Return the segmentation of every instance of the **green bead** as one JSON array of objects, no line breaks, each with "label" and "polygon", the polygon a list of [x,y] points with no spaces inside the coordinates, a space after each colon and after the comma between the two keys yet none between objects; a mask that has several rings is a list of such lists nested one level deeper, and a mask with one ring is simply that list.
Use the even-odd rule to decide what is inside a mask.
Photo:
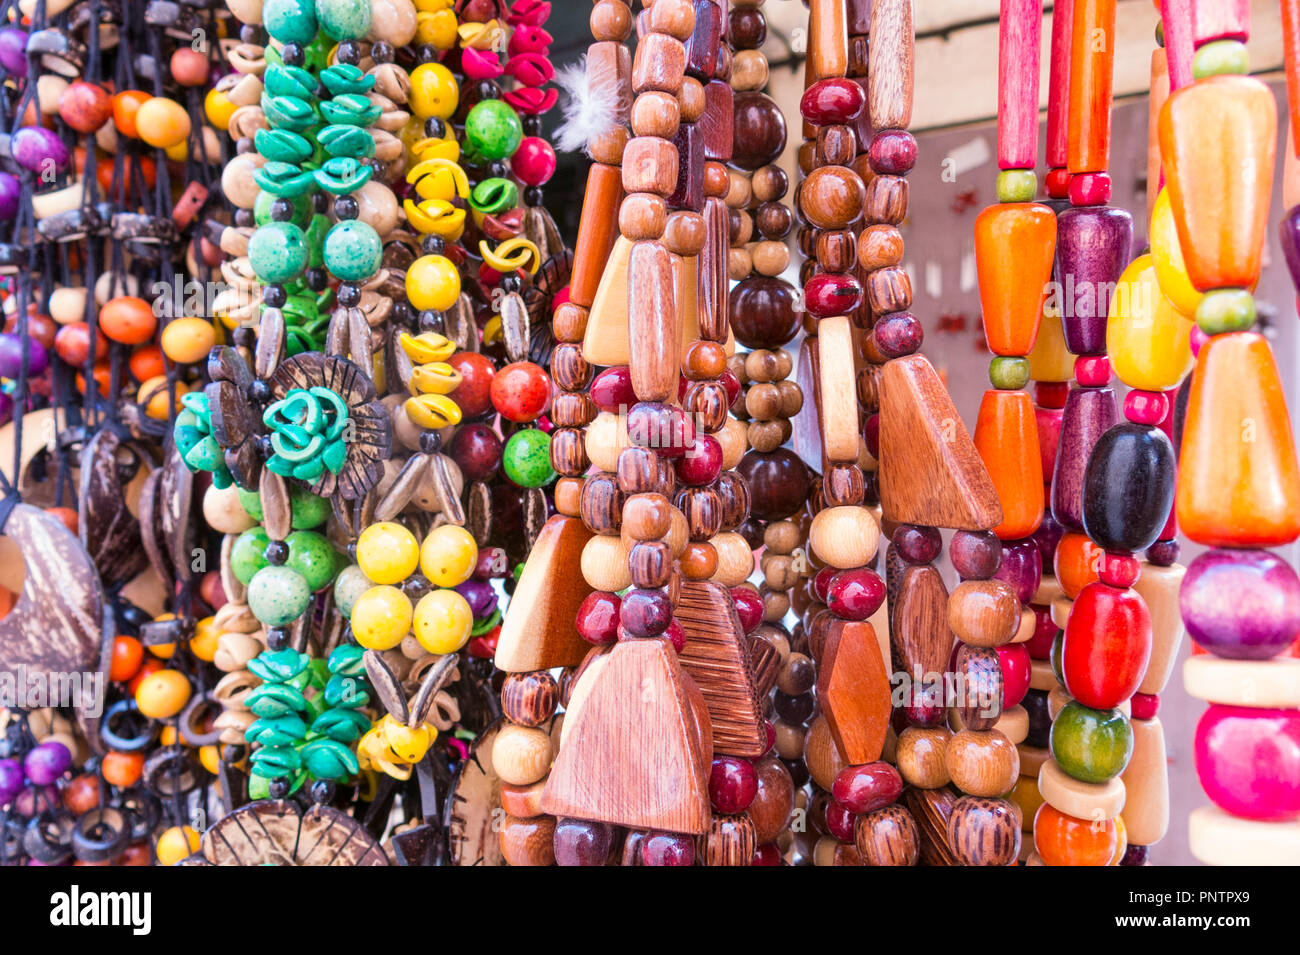
[{"label": "green bead", "polygon": [[308,139],[296,133],[286,130],[258,129],[254,137],[254,144],[257,152],[268,160],[296,164],[304,163],[314,155],[314,147]]},{"label": "green bead", "polygon": [[1240,40],[1222,39],[1203,44],[1193,55],[1192,70],[1195,79],[1224,74],[1246,74],[1250,73],[1248,49]]},{"label": "green bead", "polygon": [[[288,221],[301,229],[306,229],[310,224],[313,214],[313,208],[311,199],[309,195],[302,195],[288,200],[292,204],[293,214]],[[270,225],[273,221],[271,210],[272,204],[280,197],[264,190],[260,190],[255,200],[254,213],[255,222],[260,227]]]},{"label": "green bead", "polygon": [[1032,169],[1008,169],[999,171],[996,182],[996,196],[999,201],[1005,203],[1033,201],[1037,193],[1038,185],[1036,175]]},{"label": "green bead", "polygon": [[257,572],[248,584],[247,603],[254,616],[267,627],[284,626],[294,621],[305,612],[311,600],[312,592],[306,579],[301,573],[287,566],[266,566]]},{"label": "green bead", "polygon": [[1204,295],[1196,309],[1195,319],[1202,331],[1209,335],[1248,330],[1256,321],[1256,307],[1253,295],[1247,289],[1214,289]]},{"label": "green bead", "polygon": [[475,211],[488,215],[493,215],[512,208],[518,203],[518,189],[514,182],[507,179],[494,177],[482,181],[473,189],[469,198],[469,204]]},{"label": "green bead", "polygon": [[522,124],[516,112],[509,104],[497,99],[484,99],[470,109],[465,122],[465,134],[471,153],[488,160],[508,159],[517,150],[523,137]]},{"label": "green bead", "polygon": [[1002,390],[1014,390],[1023,389],[1029,381],[1030,371],[1029,360],[1025,357],[997,356],[991,360],[989,370],[989,377],[993,387]]},{"label": "green bead", "polygon": [[271,540],[264,528],[258,526],[245,531],[237,537],[231,549],[231,568],[237,579],[246,586],[257,572],[269,564],[263,553]]},{"label": "green bead", "polygon": [[378,271],[382,261],[382,242],[373,227],[360,220],[344,220],[337,223],[326,236],[324,246],[324,259],[326,268],[335,276],[343,281],[358,282],[368,279]]},{"label": "green bead", "polygon": [[323,250],[325,238],[331,226],[330,220],[323,214],[314,214],[306,232],[306,236],[309,248],[309,255],[308,268],[321,268],[324,263]]},{"label": "green bead", "polygon": [[506,476],[517,485],[530,488],[544,486],[554,479],[555,473],[551,466],[549,451],[550,436],[539,429],[530,428],[515,432],[507,441],[502,452],[502,463]]},{"label": "green bead", "polygon": [[263,517],[263,512],[259,493],[238,488],[237,495],[240,502],[246,513],[257,521],[261,521]]},{"label": "green bead", "polygon": [[316,0],[315,10],[321,29],[333,39],[341,41],[362,38],[370,31],[372,16],[369,2],[359,2],[359,0]]},{"label": "green bead", "polygon": [[328,519],[332,511],[330,501],[314,494],[304,488],[295,487],[291,491],[292,527],[296,530],[309,530],[317,527]]},{"label": "green bead", "polygon": [[1103,783],[1123,772],[1132,756],[1134,739],[1130,722],[1118,709],[1099,711],[1085,706],[1077,701],[1070,701],[1061,711],[1052,725],[1050,740],[1051,755],[1065,772],[1073,778],[1089,783]]},{"label": "green bead", "polygon": [[1063,672],[1063,648],[1064,630],[1059,630],[1052,643],[1049,654],[1049,659],[1053,674],[1060,685],[1064,686],[1065,682]]},{"label": "green bead", "polygon": [[279,284],[294,278],[306,269],[308,260],[307,242],[302,230],[291,222],[272,222],[256,230],[249,242],[248,251],[250,263],[262,284]]},{"label": "green bead", "polygon": [[333,547],[323,535],[308,529],[291,532],[285,540],[291,550],[285,565],[303,576],[313,593],[329,585],[333,579],[336,566],[335,553]]},{"label": "green bead", "polygon": [[318,28],[315,8],[312,0],[266,0],[262,9],[263,24],[272,38],[283,44],[288,43],[308,44],[315,39]]}]

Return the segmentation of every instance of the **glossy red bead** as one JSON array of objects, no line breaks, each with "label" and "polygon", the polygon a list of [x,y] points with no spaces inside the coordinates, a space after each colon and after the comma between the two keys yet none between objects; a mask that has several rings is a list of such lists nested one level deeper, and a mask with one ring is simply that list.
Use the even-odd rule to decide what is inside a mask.
[{"label": "glossy red bead", "polygon": [[674,465],[678,478],[683,484],[700,487],[713,484],[720,476],[722,465],[722,449],[720,443],[712,435],[697,433],[692,447],[680,458],[675,461]]},{"label": "glossy red bead", "polygon": [[1120,589],[1131,587],[1137,579],[1140,572],[1140,563],[1137,558],[1130,554],[1108,552],[1103,556],[1099,572],[1099,577],[1102,582]]},{"label": "glossy red bead", "polygon": [[645,866],[689,866],[693,864],[695,856],[694,839],[689,836],[675,833],[657,832],[644,837],[641,844],[642,861]]},{"label": "glossy red bead", "polygon": [[831,583],[839,571],[835,568],[827,566],[818,571],[813,580],[814,590],[820,602],[825,603],[829,600],[829,591]]},{"label": "glossy red bead", "polygon": [[1130,698],[1137,689],[1145,673],[1152,647],[1152,628],[1150,614],[1141,596],[1132,589],[1121,590],[1098,581],[1089,584],[1082,589],[1073,604],[1063,640],[1062,665],[1065,686],[1070,695],[1084,705],[1096,709],[1110,709]]},{"label": "glossy red bead", "polygon": [[632,384],[630,368],[626,366],[613,366],[598,374],[592,382],[590,396],[600,410],[607,413],[624,414],[636,403],[635,391]]},{"label": "glossy red bead", "polygon": [[1026,644],[1013,644],[1000,645],[995,648],[999,658],[1003,679],[1003,694],[1002,707],[1004,711],[1019,704],[1024,698],[1030,686],[1032,661]]},{"label": "glossy red bead", "polygon": [[517,179],[529,186],[539,186],[548,182],[554,175],[557,161],[555,151],[548,141],[540,137],[529,136],[523,138],[511,159],[511,169]]},{"label": "glossy red bead", "polygon": [[1074,368],[1076,381],[1082,386],[1089,387],[1103,387],[1109,382],[1111,372],[1109,359],[1104,355],[1083,355],[1076,358]]},{"label": "glossy red bead", "polygon": [[522,423],[534,421],[544,412],[550,401],[551,393],[551,384],[549,376],[540,366],[531,362],[517,362],[504,366],[491,380],[491,400],[494,407],[505,417],[512,421]]},{"label": "glossy red bead", "polygon": [[751,587],[742,585],[731,589],[731,594],[741,621],[743,631],[747,634],[753,632],[762,623],[764,607],[763,601],[758,591]]},{"label": "glossy red bead", "polygon": [[810,123],[816,126],[845,125],[857,118],[866,104],[866,97],[864,88],[853,80],[842,78],[828,78],[816,82],[805,91],[800,100],[800,114]]},{"label": "glossy red bead", "polygon": [[826,824],[830,834],[840,842],[852,843],[854,839],[854,833],[856,814],[849,808],[831,799],[827,804],[825,812]]},{"label": "glossy red bead", "polygon": [[680,623],[674,617],[664,631],[663,636],[668,639],[676,652],[679,653],[683,650],[686,640],[686,634],[684,629]]},{"label": "glossy red bead", "polygon": [[751,866],[779,866],[783,863],[780,848],[774,843],[768,843],[756,848],[755,853],[751,862]]},{"label": "glossy red bead", "polygon": [[836,777],[832,786],[833,799],[856,813],[870,812],[892,804],[902,795],[903,780],[896,768],[883,760],[871,763],[845,767]]},{"label": "glossy red bead", "polygon": [[1070,178],[1067,192],[1072,206],[1092,206],[1103,205],[1110,201],[1112,190],[1111,177],[1105,172],[1078,173]]},{"label": "glossy red bead", "polygon": [[1131,699],[1131,715],[1132,719],[1146,720],[1153,719],[1158,713],[1160,701],[1158,694],[1150,694],[1136,693]]},{"label": "glossy red bead", "polygon": [[868,620],[879,608],[885,600],[886,592],[884,581],[872,570],[864,567],[839,571],[831,580],[828,588],[826,601],[829,608],[837,617],[854,621]]},{"label": "glossy red bead", "polygon": [[476,418],[492,408],[491,386],[496,370],[491,360],[484,355],[474,352],[459,352],[452,355],[447,362],[462,376],[461,382],[449,396],[461,410],[463,418]]},{"label": "glossy red bead", "polygon": [[1030,605],[1029,609],[1035,613],[1035,633],[1025,644],[1032,660],[1048,660],[1050,656],[1051,646],[1059,629],[1051,617],[1050,607],[1043,605]]},{"label": "glossy red bead", "polygon": [[757,793],[758,783],[757,774],[751,762],[743,758],[732,756],[720,756],[713,759],[709,780],[709,796],[715,810],[724,813],[737,813],[745,811],[752,804]]},{"label": "glossy red bead", "polygon": [[740,395],[742,386],[736,374],[729,368],[723,371],[718,380],[724,385],[728,398],[728,407],[734,405]]},{"label": "glossy red bead", "polygon": [[806,310],[818,318],[849,315],[855,312],[862,303],[864,292],[861,284],[853,274],[841,273],[819,273],[811,278],[804,287],[804,298]]},{"label": "glossy red bead", "polygon": [[881,175],[903,176],[915,166],[917,155],[917,144],[913,136],[905,130],[885,130],[876,133],[868,148],[868,158],[872,171]]},{"label": "glossy red bead", "polygon": [[595,645],[605,645],[614,643],[618,638],[618,629],[620,617],[621,599],[617,594],[599,591],[595,591],[587,596],[579,607],[576,622],[578,633],[582,638]]},{"label": "glossy red bead", "polygon": [[59,115],[68,126],[80,133],[86,134],[93,133],[100,129],[112,116],[112,97],[102,86],[82,80],[76,80],[63,91],[59,98],[58,107]]}]

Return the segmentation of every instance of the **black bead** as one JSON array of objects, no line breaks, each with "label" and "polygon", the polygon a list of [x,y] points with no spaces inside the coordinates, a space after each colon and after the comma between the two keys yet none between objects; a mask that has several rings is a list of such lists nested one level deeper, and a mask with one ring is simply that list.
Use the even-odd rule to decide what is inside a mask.
[{"label": "black bead", "polygon": [[427,137],[440,139],[444,137],[446,132],[446,126],[443,120],[438,117],[430,117],[425,124],[425,134]]},{"label": "black bead", "polygon": [[242,43],[257,45],[264,45],[264,38],[262,32],[258,26],[245,24],[240,28],[240,39]]},{"label": "black bead", "polygon": [[399,326],[405,328],[409,328],[413,327],[417,317],[414,309],[405,299],[399,299],[394,302],[390,315],[393,321]]},{"label": "black bead", "polygon": [[275,452],[269,435],[260,435],[257,439],[259,449],[263,458],[270,458]]},{"label": "black bead", "polygon": [[328,804],[334,800],[336,789],[335,783],[331,780],[317,779],[312,784],[310,788],[310,797],[314,804]]},{"label": "black bead", "polygon": [[336,217],[341,220],[353,220],[357,218],[359,214],[359,205],[356,199],[349,195],[335,197],[333,210]]},{"label": "black bead", "polygon": [[290,548],[286,541],[280,540],[273,540],[268,542],[264,550],[264,555],[271,565],[280,566],[285,564],[289,558]]},{"label": "black bead", "polygon": [[252,209],[246,209],[240,208],[235,210],[233,219],[235,227],[244,228],[252,228],[257,226]]},{"label": "black bead", "polygon": [[287,302],[288,296],[284,285],[274,284],[263,286],[263,292],[262,296],[264,304],[272,308],[282,308]]},{"label": "black bead", "polygon": [[522,119],[523,131],[525,135],[537,137],[542,135],[543,125],[543,121],[541,116],[536,114],[527,114]]},{"label": "black bead", "polygon": [[495,83],[489,80],[483,80],[475,88],[478,100],[497,99],[501,98],[501,92]]},{"label": "black bead", "polygon": [[1030,689],[1020,703],[1026,709],[1028,716],[1028,734],[1025,740],[1026,745],[1047,749],[1050,741],[1051,721],[1047,691]]},{"label": "black bead", "polygon": [[283,45],[281,53],[283,63],[287,66],[302,67],[305,62],[305,51],[301,44],[291,42]]},{"label": "black bead", "polygon": [[431,430],[421,431],[419,439],[419,446],[422,453],[429,454],[437,453],[441,449],[442,441],[440,432]]},{"label": "black bead", "polygon": [[270,627],[266,632],[268,649],[274,651],[283,649],[288,646],[288,629],[284,627]]},{"label": "black bead", "polygon": [[402,592],[414,603],[432,590],[430,582],[420,574],[415,574],[403,581],[401,585]]},{"label": "black bead", "polygon": [[440,59],[440,54],[436,47],[426,44],[419,47],[417,51],[417,59],[420,64],[436,62]]},{"label": "black bead", "polygon": [[501,278],[499,285],[501,289],[507,293],[517,293],[522,291],[523,285],[522,279],[517,274],[507,274]]},{"label": "black bead", "polygon": [[234,343],[237,347],[248,348],[253,348],[256,343],[256,330],[249,326],[238,326],[233,333],[233,339]]},{"label": "black bead", "polygon": [[510,169],[508,164],[503,160],[494,160],[485,167],[486,178],[507,178],[510,174]]},{"label": "black bead", "polygon": [[289,200],[281,197],[276,199],[271,203],[270,214],[273,221],[281,222],[285,222],[289,221],[293,218],[295,211],[293,203]]},{"label": "black bead", "polygon": [[336,57],[338,62],[346,64],[355,65],[359,63],[362,55],[360,44],[353,40],[346,40],[337,47]]},{"label": "black bead", "polygon": [[307,269],[305,273],[305,278],[308,288],[319,293],[328,287],[329,277],[327,270],[322,267],[313,267]]},{"label": "black bead", "polygon": [[422,253],[428,255],[440,255],[444,253],[445,249],[445,242],[443,238],[435,234],[428,234],[422,239],[421,246]]},{"label": "black bead", "polygon": [[542,206],[544,198],[544,192],[542,188],[538,186],[527,186],[523,192],[523,200],[526,206],[533,207],[538,207]]},{"label": "black bead", "polygon": [[815,696],[811,693],[805,693],[795,696],[786,694],[778,690],[774,697],[774,707],[775,711],[782,721],[792,725],[802,724],[812,717],[815,707]]},{"label": "black bead", "polygon": [[441,312],[429,310],[424,310],[419,313],[419,322],[418,327],[420,332],[431,331],[441,333],[445,326],[445,319]]},{"label": "black bead", "polygon": [[1109,551],[1120,552],[1142,551],[1153,544],[1164,527],[1173,504],[1174,490],[1175,456],[1169,438],[1157,427],[1126,422],[1111,427],[1099,438],[1090,455],[1084,475],[1082,517],[1085,532],[1099,545]]},{"label": "black bead", "polygon": [[232,764],[241,761],[245,754],[247,748],[242,745],[238,744],[225,744],[221,751],[221,758],[224,762]]},{"label": "black bead", "polygon": [[330,199],[330,193],[319,191],[312,194],[313,211],[318,214],[325,215],[329,213]]},{"label": "black bead", "polygon": [[389,43],[385,41],[378,41],[372,44],[370,53],[373,61],[377,63],[388,63],[393,61],[395,52],[393,46]]},{"label": "black bead", "polygon": [[338,287],[336,295],[339,304],[345,307],[354,307],[360,304],[361,298],[361,292],[358,286],[348,283],[343,283]]},{"label": "black bead", "polygon": [[251,400],[259,404],[264,405],[270,402],[272,396],[272,392],[269,383],[265,380],[260,378],[255,380],[249,385],[248,393]]},{"label": "black bead", "polygon": [[273,799],[283,799],[289,795],[290,787],[290,781],[286,778],[277,778],[270,781],[268,785],[268,796]]}]

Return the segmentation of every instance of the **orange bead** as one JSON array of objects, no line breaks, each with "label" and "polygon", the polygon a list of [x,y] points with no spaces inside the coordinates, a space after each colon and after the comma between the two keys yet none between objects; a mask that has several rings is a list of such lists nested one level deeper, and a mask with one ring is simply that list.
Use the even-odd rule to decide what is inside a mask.
[{"label": "orange bead", "polygon": [[1208,546],[1269,548],[1286,544],[1300,536],[1300,482],[1294,438],[1276,363],[1267,341],[1256,332],[1240,332],[1213,336],[1201,347],[1193,376],[1183,432],[1175,506],[1180,529],[1192,540]]},{"label": "orange bead", "polygon": [[56,517],[74,534],[78,533],[79,524],[77,511],[71,508],[65,507],[49,507],[45,509],[46,513]]},{"label": "orange bead", "polygon": [[146,345],[133,352],[129,360],[128,365],[132,375],[137,381],[142,382],[151,378],[165,375],[165,365],[161,349],[155,345]]},{"label": "orange bead", "polygon": [[141,642],[133,636],[117,636],[114,641],[110,674],[110,679],[114,682],[126,682],[131,680],[140,669],[144,659],[144,648]]},{"label": "orange bead", "polygon": [[1259,278],[1264,237],[1267,225],[1276,145],[1276,107],[1272,92],[1259,80],[1239,75],[1218,75],[1198,81],[1171,94],[1160,114],[1159,135],[1163,164],[1181,247],[1190,280],[1200,290],[1230,287],[1252,288]]},{"label": "orange bead", "polygon": [[[94,364],[93,375],[100,395],[108,396],[111,385],[111,367],[107,361],[101,361]],[[79,371],[76,377],[78,391],[84,395],[86,391],[86,382],[83,374]]]},{"label": "orange bead", "polygon": [[151,146],[162,149],[167,149],[186,142],[191,129],[191,123],[188,112],[179,103],[166,97],[152,97],[139,107],[135,117],[139,137]]},{"label": "orange bead", "polygon": [[975,225],[975,250],[984,327],[990,349],[998,356],[1026,356],[1034,347],[1053,265],[1056,236],[1056,216],[1047,206],[1035,203],[1001,203],[987,208],[977,217]]},{"label": "orange bead", "polygon": [[1104,550],[1081,532],[1067,532],[1059,539],[1054,558],[1054,567],[1057,580],[1066,596],[1073,600],[1085,586],[1099,579],[1099,573]]},{"label": "orange bead", "polygon": [[148,302],[136,296],[118,296],[106,302],[100,310],[98,320],[100,330],[111,340],[124,344],[135,345],[142,344],[152,339],[157,327],[157,318]]},{"label": "orange bead", "polygon": [[1047,866],[1107,866],[1114,857],[1118,843],[1117,827],[1114,819],[1102,821],[1080,819],[1061,812],[1049,803],[1044,803],[1037,812],[1034,823],[1034,847]]},{"label": "orange bead", "polygon": [[139,133],[136,121],[136,117],[141,106],[151,98],[150,94],[140,90],[127,90],[117,94],[113,98],[113,118],[115,126],[120,134],[133,138],[138,138]]},{"label": "orange bead", "polygon": [[1023,391],[990,390],[986,391],[980,406],[974,437],[974,443],[989,473],[1002,506],[1003,522],[992,530],[1003,540],[1016,540],[1030,536],[1040,525],[1044,506],[1044,483],[1035,412],[1031,398]]},{"label": "orange bead", "polygon": [[1069,81],[1068,168],[1071,173],[1102,172],[1108,167],[1111,132],[1111,115],[1116,12],[1116,0],[1074,0],[1073,27]]},{"label": "orange bead", "polygon": [[128,788],[136,784],[140,779],[142,773],[144,758],[143,753],[126,753],[111,751],[103,757],[101,764],[101,773],[107,782],[120,788]]},{"label": "orange bead", "polygon": [[161,659],[154,657],[147,657],[135,675],[128,681],[127,688],[130,695],[134,696],[139,686],[147,676],[164,668],[165,664]]}]

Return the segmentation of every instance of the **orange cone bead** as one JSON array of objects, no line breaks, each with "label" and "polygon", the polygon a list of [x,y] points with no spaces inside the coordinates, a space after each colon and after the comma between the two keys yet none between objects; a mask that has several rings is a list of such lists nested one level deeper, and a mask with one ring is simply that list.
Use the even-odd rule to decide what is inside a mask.
[{"label": "orange cone bead", "polygon": [[1049,207],[1035,203],[1000,203],[987,208],[977,217],[975,225],[975,247],[983,321],[989,346],[994,354],[1004,356],[1026,356],[1033,349],[1039,327],[1043,303],[1051,276],[1056,241],[1056,216]]},{"label": "orange cone bead", "polygon": [[1029,395],[1022,391],[987,390],[981,403],[974,436],[974,443],[990,475],[1002,506],[1003,522],[992,530],[1002,540],[1017,540],[1031,535],[1041,523],[1044,503],[1042,466],[1034,407]]},{"label": "orange cone bead", "polygon": [[1194,371],[1184,427],[1175,505],[1179,526],[1188,537],[1203,545],[1228,547],[1273,547],[1292,542],[1300,533],[1300,480],[1293,434],[1277,367],[1267,341],[1255,332],[1241,332],[1212,336],[1201,348]]},{"label": "orange cone bead", "polygon": [[1181,247],[1191,281],[1200,290],[1253,287],[1259,278],[1262,250],[1269,209],[1276,144],[1277,113],[1273,95],[1266,85],[1252,78],[1238,75],[1222,75],[1203,79],[1172,94],[1161,112],[1159,127],[1160,149]]}]

